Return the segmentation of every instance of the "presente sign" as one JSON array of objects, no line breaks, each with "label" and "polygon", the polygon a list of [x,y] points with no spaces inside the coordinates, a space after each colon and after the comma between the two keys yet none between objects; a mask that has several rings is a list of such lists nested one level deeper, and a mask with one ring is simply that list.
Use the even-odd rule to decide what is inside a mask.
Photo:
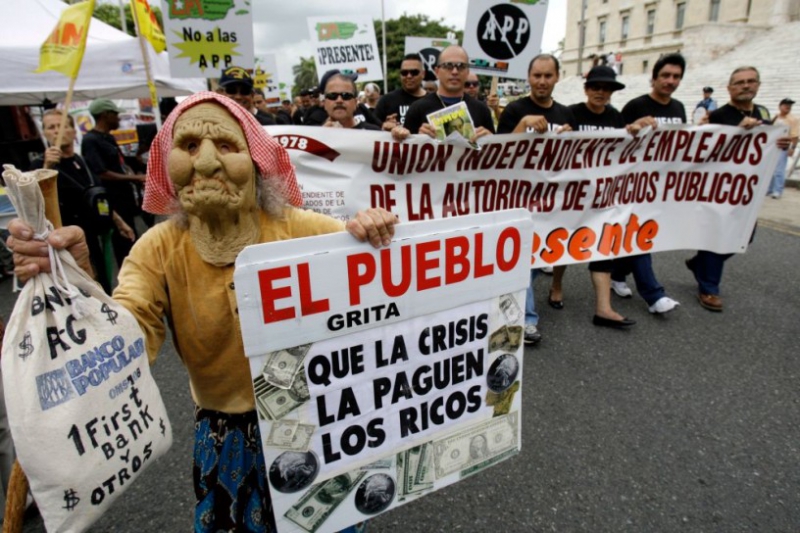
[{"label": "presente sign", "polygon": [[459,44],[457,39],[421,37],[413,37],[405,36],[405,50],[403,54],[418,53],[422,60],[425,71],[425,81],[433,81],[438,80],[434,69],[438,62],[440,52],[449,46]]},{"label": "presente sign", "polygon": [[469,0],[463,45],[470,58],[470,70],[475,73],[515,79],[527,80],[529,60],[541,51],[541,43],[547,11],[547,2],[532,0],[519,1],[497,0]]},{"label": "presente sign", "polygon": [[234,65],[249,69],[254,63],[253,27],[252,12],[250,2],[246,0],[162,0],[161,4],[171,77],[215,78],[220,76],[222,70]]},{"label": "presente sign", "polygon": [[358,81],[383,80],[382,68],[372,19],[368,17],[330,16],[326,17],[308,17],[309,34],[315,49],[315,62],[318,76],[320,80],[327,71],[337,69],[346,74],[358,74]]},{"label": "presente sign", "polygon": [[246,355],[250,362],[269,483],[278,532],[335,532],[446,486],[519,453],[521,445],[521,393],[525,288],[529,282],[530,217],[522,209],[446,220],[398,225],[392,245],[377,250],[345,233],[247,247],[238,257],[234,276]]},{"label": "presente sign", "polygon": [[751,130],[722,126],[687,127],[661,124],[657,129],[634,138],[622,130],[535,134],[496,135],[480,138],[481,150],[436,142],[426,136],[414,136],[401,143],[394,142],[388,132],[341,131],[330,128],[266,127],[288,149],[299,178],[306,207],[345,220],[369,206],[383,206],[399,216],[402,221],[433,220],[521,207],[530,211],[535,225],[532,253],[534,266],[570,264],[675,249],[703,249],[725,254],[745,251],[780,153],[775,141],[787,131],[785,127],[764,126]]}]

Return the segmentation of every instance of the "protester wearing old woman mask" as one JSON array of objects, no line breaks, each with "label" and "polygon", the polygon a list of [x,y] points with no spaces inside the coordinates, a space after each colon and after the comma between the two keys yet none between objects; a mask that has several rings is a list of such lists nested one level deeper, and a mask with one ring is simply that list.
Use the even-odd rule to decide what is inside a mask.
[{"label": "protester wearing old woman mask", "polygon": [[[156,214],[173,214],[171,219],[152,228],[138,241],[120,272],[114,298],[135,316],[143,331],[150,360],[154,361],[170,327],[176,349],[188,371],[193,400],[196,404],[194,486],[197,500],[194,527],[199,532],[233,531],[272,531],[274,525],[248,362],[244,354],[233,282],[234,262],[240,251],[249,245],[342,231],[345,224],[332,218],[300,209],[302,198],[288,153],[269,136],[249,112],[225,96],[207,92],[190,96],[177,107],[155,139],[149,162],[145,209]],[[46,244],[29,240],[24,223],[13,221],[9,243],[15,253],[15,273],[25,279],[50,266],[43,254]],[[377,247],[391,242],[396,217],[383,209],[371,209],[357,214],[345,227],[352,235]],[[59,248],[67,247],[75,256],[86,246],[82,230],[72,227],[54,231],[47,241]]]}]

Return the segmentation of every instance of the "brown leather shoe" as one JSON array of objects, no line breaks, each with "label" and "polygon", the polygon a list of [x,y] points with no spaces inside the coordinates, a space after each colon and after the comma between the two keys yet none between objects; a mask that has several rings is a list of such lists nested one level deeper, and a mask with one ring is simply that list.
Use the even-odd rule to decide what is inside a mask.
[{"label": "brown leather shoe", "polygon": [[723,310],[723,306],[722,299],[717,295],[701,294],[697,295],[700,305],[706,309],[715,312],[720,312]]}]

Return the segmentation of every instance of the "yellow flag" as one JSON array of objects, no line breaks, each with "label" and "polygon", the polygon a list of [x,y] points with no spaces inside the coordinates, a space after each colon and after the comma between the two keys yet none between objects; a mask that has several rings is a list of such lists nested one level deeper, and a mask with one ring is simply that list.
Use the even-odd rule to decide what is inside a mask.
[{"label": "yellow flag", "polygon": [[95,0],[88,0],[68,7],[63,11],[57,25],[40,49],[40,60],[39,67],[35,72],[42,72],[53,70],[60,72],[71,78],[76,78],[79,72],[84,52],[91,19],[95,4]]},{"label": "yellow flag", "polygon": [[138,20],[138,26],[140,34],[148,40],[158,54],[166,49],[166,44],[165,37],[157,22],[157,18],[146,0],[131,0],[132,8],[136,10],[136,16]]}]

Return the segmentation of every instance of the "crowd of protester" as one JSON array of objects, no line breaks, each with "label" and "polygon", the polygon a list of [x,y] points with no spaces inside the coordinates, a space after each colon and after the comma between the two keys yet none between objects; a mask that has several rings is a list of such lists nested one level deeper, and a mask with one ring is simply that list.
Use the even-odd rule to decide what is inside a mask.
[{"label": "crowd of protester", "polygon": [[[585,76],[585,102],[566,107],[552,97],[561,72],[558,58],[545,53],[531,58],[528,71],[530,93],[510,102],[481,84],[480,78],[469,70],[470,61],[465,49],[453,45],[439,53],[435,83],[426,82],[424,64],[416,53],[404,56],[399,69],[401,87],[382,95],[378,85],[368,82],[359,91],[357,76],[333,70],[322,75],[319,85],[301,90],[294,100],[267,102],[247,69],[237,66],[223,70],[215,94],[196,95],[203,103],[195,107],[182,103],[165,125],[184,128],[195,109],[205,109],[211,122],[243,133],[257,169],[261,163],[252,148],[276,149],[255,125],[316,126],[389,132],[398,143],[417,133],[435,138],[435,129],[427,120],[427,114],[464,101],[475,127],[469,142],[494,134],[527,133],[531,135],[602,129],[625,129],[631,136],[663,124],[687,124],[686,106],[672,97],[687,68],[681,54],[663,55],[653,66],[650,92],[629,101],[619,111],[610,104],[611,95],[624,87],[611,66],[598,64]],[[75,129],[70,117],[60,146],[53,146],[62,116],[58,111],[44,113],[42,127],[49,146],[36,165],[57,170],[62,213],[66,222],[83,228],[80,238],[89,248],[90,263],[86,267],[110,293],[113,275],[104,262],[103,247],[112,246],[118,269],[130,254],[118,298],[128,298],[142,315],[130,279],[145,277],[143,248],[135,245],[148,225],[141,199],[143,185],[154,186],[153,177],[129,167],[111,131],[118,127],[120,110],[111,100],[98,99],[88,107],[96,126],[83,137],[81,156],[74,151]],[[633,290],[626,284],[629,273],[650,314],[672,313],[680,304],[669,296],[654,274],[652,256],[645,254],[621,259],[591,262],[588,267],[596,298],[593,325],[626,330],[636,323],[614,309],[612,298],[632,298]],[[721,106],[712,98],[713,88],[706,86],[693,114],[697,121],[747,128],[773,122],[768,110],[754,102],[761,81],[757,67],[745,66],[732,71],[727,89],[731,100]],[[719,288],[727,255],[701,250],[685,263],[698,285],[697,299],[700,306],[715,313],[724,310]],[[788,125],[791,134],[778,140],[783,156],[770,186],[769,196],[780,198],[784,185],[784,168],[798,141],[798,121],[791,113],[792,99],[781,100],[775,121]],[[386,243],[386,227],[391,228],[391,216],[383,211],[348,228],[356,237],[369,239],[378,246]],[[524,342],[533,346],[542,340],[534,294],[534,282],[540,270],[532,270],[526,300]],[[224,427],[236,425],[231,413],[210,414],[199,408],[198,423],[211,421],[213,428],[198,429],[198,437],[225,442]],[[87,214],[83,192],[97,186],[104,187],[109,217],[102,229]],[[563,285],[564,267],[553,269],[547,302],[555,311],[565,308],[569,288]],[[196,530],[215,530],[224,523],[201,513],[202,499],[214,494],[214,487],[196,485],[198,504]],[[219,263],[197,244],[199,256],[186,255],[186,265],[201,269],[211,265],[230,268],[232,261]],[[309,234],[339,231],[344,228],[326,218],[303,220]],[[167,233],[164,229],[147,231],[158,233],[160,240],[191,249],[180,233]],[[253,432],[252,397],[239,403],[251,409],[241,428]],[[200,143],[210,157],[224,158],[218,148]],[[147,316],[142,319],[152,331],[163,317]],[[248,453],[256,462],[261,441],[254,439]],[[294,174],[283,167],[281,178],[294,187]],[[275,222],[256,216],[254,224],[270,229]],[[214,270],[214,279],[228,280],[229,270]],[[179,330],[185,326],[181,317],[170,317],[170,323]],[[214,389],[219,406],[226,406],[224,392]],[[20,264],[17,273],[33,274],[29,264]],[[163,183],[169,180],[165,168],[156,168]],[[235,347],[226,347],[227,358],[237,355]],[[196,237],[192,226],[180,229]],[[18,232],[16,246],[24,247]],[[200,482],[214,484],[213,480],[205,477]],[[305,217],[292,211],[290,217]],[[382,231],[376,241],[376,226]],[[238,323],[230,316],[230,327]],[[203,135],[214,136],[213,129]]]}]

